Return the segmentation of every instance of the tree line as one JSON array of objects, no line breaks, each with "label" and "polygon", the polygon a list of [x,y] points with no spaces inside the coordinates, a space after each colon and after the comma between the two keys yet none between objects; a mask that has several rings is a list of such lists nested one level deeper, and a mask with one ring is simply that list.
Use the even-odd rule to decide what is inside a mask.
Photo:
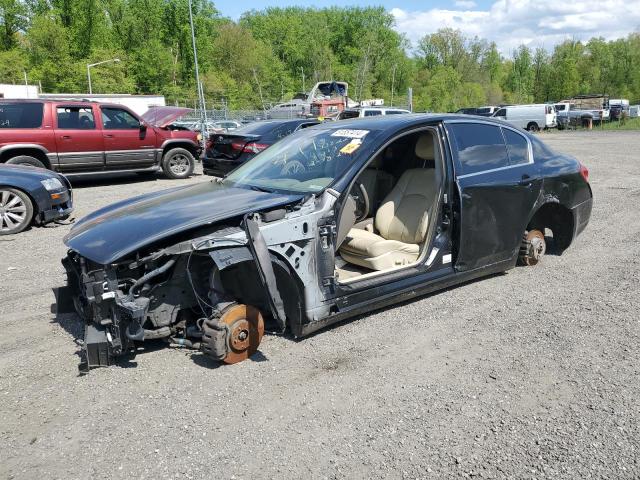
[{"label": "tree line", "polygon": [[[489,104],[541,102],[564,99],[577,94],[600,93],[640,101],[640,32],[610,42],[598,37],[585,42],[567,40],[550,51],[540,48],[533,50],[523,45],[508,55],[502,55],[494,42],[466,36],[458,30],[446,29],[427,35],[414,45],[394,29],[394,18],[381,7],[277,8],[245,12],[237,22],[223,17],[209,0],[192,0],[192,4],[201,80],[209,107],[257,108],[291,98],[294,93],[309,88],[318,80],[346,80],[350,86],[350,98],[384,98],[387,104],[405,102],[407,88],[413,87],[415,111],[452,111],[462,107]],[[93,93],[164,94],[169,103],[194,105],[196,95],[188,0],[0,0],[0,83],[24,83],[25,74],[30,84],[40,84],[44,92],[87,93],[86,64],[117,58],[122,61],[101,65],[92,70]]]}]

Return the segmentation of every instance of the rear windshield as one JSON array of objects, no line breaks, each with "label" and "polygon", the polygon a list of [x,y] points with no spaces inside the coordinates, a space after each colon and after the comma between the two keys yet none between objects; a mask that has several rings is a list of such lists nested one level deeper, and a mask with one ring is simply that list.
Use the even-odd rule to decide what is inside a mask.
[{"label": "rear windshield", "polygon": [[37,128],[42,125],[43,107],[43,103],[2,103],[0,106],[0,128],[16,128],[20,129],[33,128]]},{"label": "rear windshield", "polygon": [[253,135],[263,135],[268,133],[282,124],[275,122],[255,122],[242,127],[233,132],[240,135],[244,134]]},{"label": "rear windshield", "polygon": [[339,115],[339,119],[346,119],[355,118],[359,117],[359,111],[347,110],[345,111],[344,111]]}]

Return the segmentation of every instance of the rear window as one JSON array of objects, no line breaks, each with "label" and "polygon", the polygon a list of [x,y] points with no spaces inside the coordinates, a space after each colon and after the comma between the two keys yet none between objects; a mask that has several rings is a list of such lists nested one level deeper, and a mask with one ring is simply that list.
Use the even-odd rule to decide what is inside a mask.
[{"label": "rear window", "polygon": [[403,114],[408,113],[400,110],[387,110],[386,113],[386,115]]},{"label": "rear window", "polygon": [[457,160],[459,170],[458,175],[467,175],[503,167],[509,166],[509,158],[500,127],[483,124],[460,123],[450,125],[451,135],[455,145],[454,154]]},{"label": "rear window", "polygon": [[529,163],[529,152],[528,143],[524,136],[509,129],[503,128],[503,132],[507,146],[508,153],[510,161],[510,165],[520,165]]},{"label": "rear window", "polygon": [[373,116],[377,116],[382,115],[382,112],[379,110],[366,110],[364,114],[365,117]]},{"label": "rear window", "polygon": [[19,129],[38,128],[42,125],[43,107],[43,103],[4,103],[0,105],[0,128],[15,128]]},{"label": "rear window", "polygon": [[255,122],[242,127],[236,130],[235,134],[265,135],[275,129],[278,125],[278,123],[272,122]]},{"label": "rear window", "polygon": [[343,112],[339,115],[339,119],[346,119],[355,118],[359,117],[359,111],[348,110]]}]

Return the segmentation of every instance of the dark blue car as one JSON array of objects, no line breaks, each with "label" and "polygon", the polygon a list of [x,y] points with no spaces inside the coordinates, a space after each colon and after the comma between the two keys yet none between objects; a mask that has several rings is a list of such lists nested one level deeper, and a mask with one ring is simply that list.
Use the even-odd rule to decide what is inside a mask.
[{"label": "dark blue car", "polygon": [[54,221],[67,218],[73,209],[71,185],[65,177],[49,170],[19,165],[10,165],[2,164],[0,168],[0,235],[5,235],[19,233],[33,223],[41,225]]},{"label": "dark blue car", "polygon": [[272,120],[255,122],[227,134],[212,134],[207,143],[203,164],[203,172],[208,175],[217,176],[223,176],[283,138],[301,129],[321,123],[316,119],[288,119],[286,120]]}]

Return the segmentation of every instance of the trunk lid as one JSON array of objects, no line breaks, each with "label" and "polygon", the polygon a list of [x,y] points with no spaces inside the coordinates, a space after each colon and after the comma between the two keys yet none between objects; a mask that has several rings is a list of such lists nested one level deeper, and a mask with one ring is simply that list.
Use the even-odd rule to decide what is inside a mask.
[{"label": "trunk lid", "polygon": [[260,139],[260,135],[244,134],[212,134],[210,137],[209,152],[209,156],[215,158],[238,159],[243,152],[246,146],[256,142]]}]

